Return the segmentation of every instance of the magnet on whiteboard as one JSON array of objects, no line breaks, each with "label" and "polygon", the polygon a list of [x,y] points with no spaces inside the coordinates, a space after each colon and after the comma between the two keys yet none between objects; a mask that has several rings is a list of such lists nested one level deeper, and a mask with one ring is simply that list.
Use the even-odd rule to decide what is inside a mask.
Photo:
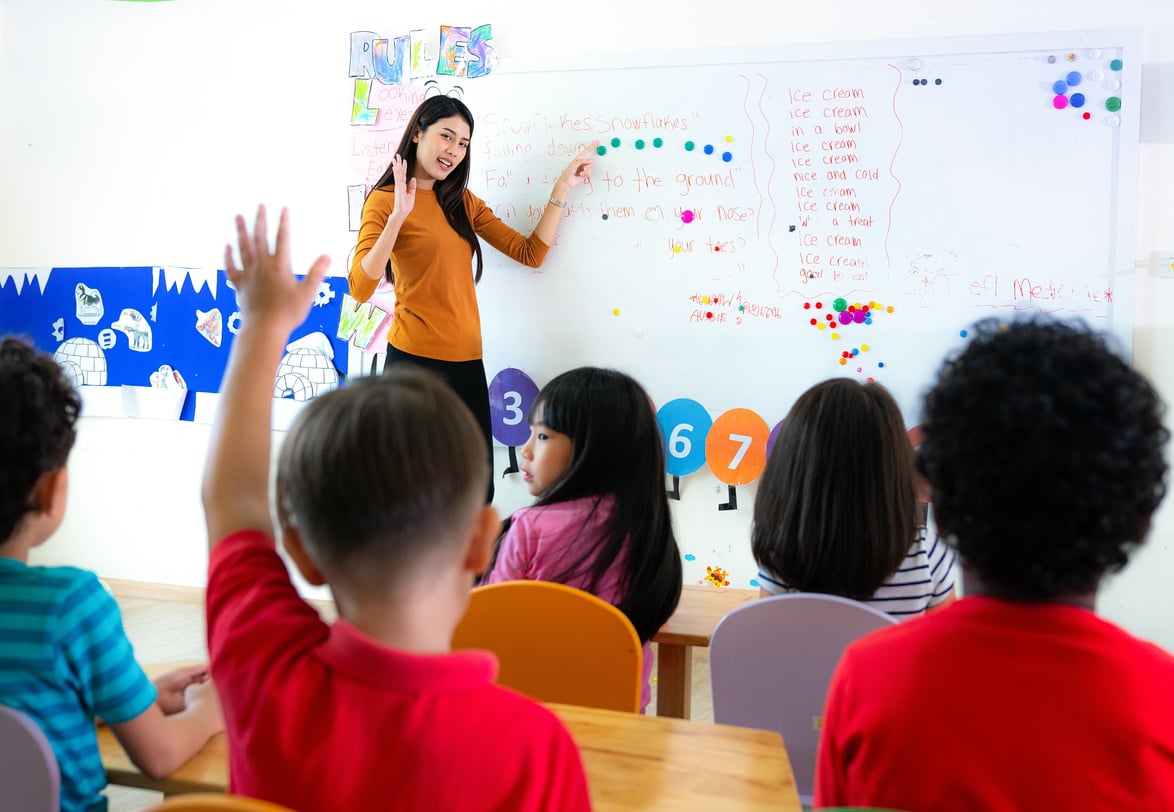
[{"label": "magnet on whiteboard", "polygon": [[1113,79],[1107,82],[1106,87],[1110,90],[1117,91],[1121,86],[1121,81]]},{"label": "magnet on whiteboard", "polygon": [[1116,127],[1120,125],[1120,119],[1117,115],[1113,115],[1106,118],[1106,124],[1111,127]]},{"label": "magnet on whiteboard", "polygon": [[634,333],[637,338],[641,338],[644,336],[644,332],[643,328],[638,327],[634,329]]},{"label": "magnet on whiteboard", "polygon": [[1094,48],[1087,52],[1088,57],[1092,59],[1099,59],[1102,53],[1100,49]]},{"label": "magnet on whiteboard", "polygon": [[922,67],[922,63],[920,59],[916,58],[911,58],[907,64],[910,70],[918,71]]},{"label": "magnet on whiteboard", "polygon": [[1101,81],[1104,77],[1103,71],[1099,70],[1095,70],[1088,73],[1088,78],[1093,81]]}]

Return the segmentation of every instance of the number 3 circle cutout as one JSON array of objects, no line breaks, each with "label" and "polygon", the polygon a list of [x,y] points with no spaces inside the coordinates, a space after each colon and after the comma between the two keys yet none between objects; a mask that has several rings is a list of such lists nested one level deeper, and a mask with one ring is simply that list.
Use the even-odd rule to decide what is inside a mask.
[{"label": "number 3 circle cutout", "polygon": [[530,377],[517,368],[504,368],[494,377],[488,388],[490,405],[492,433],[495,439],[507,446],[520,446],[525,444],[529,437],[528,417],[539,390]]},{"label": "number 3 circle cutout", "polygon": [[730,409],[718,417],[713,423],[706,441],[706,458],[712,472],[720,481],[733,486],[748,484],[761,475],[765,467],[767,442],[771,429],[758,414],[750,409]]}]

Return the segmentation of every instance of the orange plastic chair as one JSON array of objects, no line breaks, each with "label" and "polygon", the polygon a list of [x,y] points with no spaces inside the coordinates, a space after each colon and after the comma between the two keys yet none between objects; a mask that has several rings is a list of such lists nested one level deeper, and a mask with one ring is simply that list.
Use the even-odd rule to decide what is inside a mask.
[{"label": "orange plastic chair", "polygon": [[241,795],[210,793],[194,793],[170,796],[160,803],[143,809],[142,812],[296,812],[289,807]]},{"label": "orange plastic chair", "polygon": [[453,634],[453,649],[485,649],[494,653],[500,661],[498,683],[539,700],[639,713],[642,682],[642,645],[629,619],[614,606],[588,592],[560,584],[540,581],[510,581],[483,586],[471,590],[469,608]]}]

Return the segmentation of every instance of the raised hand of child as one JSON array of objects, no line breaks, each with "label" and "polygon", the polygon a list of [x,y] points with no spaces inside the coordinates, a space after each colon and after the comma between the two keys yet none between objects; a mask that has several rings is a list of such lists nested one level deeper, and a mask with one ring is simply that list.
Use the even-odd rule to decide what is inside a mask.
[{"label": "raised hand of child", "polygon": [[168,672],[154,679],[153,683],[157,690],[157,697],[156,702],[165,715],[169,715],[181,712],[187,708],[186,692],[189,686],[202,684],[210,680],[210,672],[206,664],[178,668]]},{"label": "raised hand of child", "polygon": [[248,231],[244,218],[237,214],[236,221],[241,267],[236,267],[231,246],[226,245],[225,265],[228,276],[236,288],[245,327],[251,321],[262,323],[286,337],[305,320],[330,262],[326,255],[317,258],[302,281],[297,280],[292,273],[289,248],[289,209],[282,208],[274,251],[269,250],[265,207],[259,205],[252,235]]}]

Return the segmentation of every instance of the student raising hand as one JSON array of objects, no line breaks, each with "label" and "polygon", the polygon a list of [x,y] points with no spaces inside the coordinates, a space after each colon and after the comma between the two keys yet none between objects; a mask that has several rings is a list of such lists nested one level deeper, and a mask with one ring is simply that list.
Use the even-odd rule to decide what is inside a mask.
[{"label": "student raising hand", "polygon": [[242,268],[236,268],[231,246],[226,245],[225,256],[227,274],[235,287],[245,321],[242,325],[242,331],[248,327],[248,320],[259,321],[286,336],[305,320],[317,291],[329,265],[329,257],[321,256],[315,261],[303,280],[298,281],[291,271],[289,248],[289,216],[286,207],[281,211],[274,252],[269,252],[266,214],[264,206],[258,206],[253,234],[249,235],[243,215],[235,217]]},{"label": "student raising hand", "polygon": [[248,529],[272,533],[268,496],[270,436],[269,428],[274,374],[290,333],[305,320],[330,262],[327,256],[317,258],[302,281],[293,276],[290,259],[288,210],[282,209],[274,250],[269,249],[265,208],[259,206],[251,236],[242,215],[235,218],[241,267],[236,266],[231,246],[226,246],[225,269],[236,290],[243,318],[240,332],[235,337],[221,388],[221,400],[204,477],[203,496],[211,545],[234,531]]}]

